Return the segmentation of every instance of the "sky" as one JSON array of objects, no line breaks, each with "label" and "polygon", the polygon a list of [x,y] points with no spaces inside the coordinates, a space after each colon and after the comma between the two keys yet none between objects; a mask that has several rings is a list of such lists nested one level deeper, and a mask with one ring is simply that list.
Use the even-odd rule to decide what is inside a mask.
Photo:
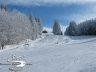
[{"label": "sky", "polygon": [[53,26],[54,22],[54,20],[58,20],[60,24],[62,27],[63,28],[67,26],[70,22],[70,21],[74,21],[73,20],[78,24],[83,21],[96,18],[96,0],[0,0],[0,3],[3,4],[7,4],[10,11],[14,10],[12,9],[17,9],[19,11],[24,13],[28,15],[29,13],[30,15],[30,13],[34,16],[41,18],[42,24],[45,26],[43,27],[49,28]]}]

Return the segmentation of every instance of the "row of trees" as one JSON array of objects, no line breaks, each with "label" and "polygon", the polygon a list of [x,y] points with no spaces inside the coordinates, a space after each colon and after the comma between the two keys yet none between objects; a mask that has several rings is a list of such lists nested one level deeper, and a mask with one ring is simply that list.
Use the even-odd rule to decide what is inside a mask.
[{"label": "row of trees", "polygon": [[[39,37],[42,33],[42,29],[43,28],[41,22],[40,18],[34,17],[30,14],[29,16],[28,16],[24,14],[17,11],[9,12],[7,10],[7,6],[5,5],[0,5],[0,42],[1,46],[3,44],[16,44],[23,40],[27,39],[31,39],[34,40]],[[88,20],[79,24],[75,24],[77,23],[75,21],[71,21],[69,25],[66,29],[65,33],[63,34],[71,36],[87,35],[96,35],[96,19],[92,20]],[[63,35],[62,31],[61,30],[59,22],[56,19],[53,26],[53,34],[58,35]],[[48,33],[45,31],[43,31],[44,33]]]},{"label": "row of trees", "polygon": [[87,35],[96,35],[96,19],[91,19],[93,20],[88,20],[83,22],[79,24],[78,23],[77,25],[75,21],[70,22],[69,26],[66,28],[65,35],[74,36]]},{"label": "row of trees", "polygon": [[29,16],[25,15],[26,14],[21,13],[18,11],[9,12],[4,9],[3,10],[1,5],[0,7],[0,42],[1,46],[3,43],[4,45],[7,44],[7,45],[10,44],[16,44],[23,40],[27,39],[31,39],[34,40],[39,37],[42,33],[42,26],[40,18],[34,17],[30,14]]},{"label": "row of trees", "polygon": [[[68,27],[67,27],[65,32],[64,33],[66,35],[70,36],[74,36],[87,35],[96,35],[96,19],[91,19],[93,20],[87,20],[83,22],[79,23],[81,24],[76,24],[76,22],[75,21],[71,21]],[[58,21],[55,21],[53,27],[53,34],[58,35],[62,35],[64,34],[62,32]]]}]

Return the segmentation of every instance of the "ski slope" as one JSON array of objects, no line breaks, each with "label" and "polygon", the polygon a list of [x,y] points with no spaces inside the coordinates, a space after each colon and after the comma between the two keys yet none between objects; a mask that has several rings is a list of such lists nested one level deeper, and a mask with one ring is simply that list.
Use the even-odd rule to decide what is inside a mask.
[{"label": "ski slope", "polygon": [[[89,36],[73,37],[61,36],[57,36],[50,34],[46,34],[41,37],[43,38],[40,38],[34,41],[28,40],[26,40],[17,45],[7,46],[6,45],[5,50],[1,51],[0,52],[0,63],[7,63],[7,58],[11,56],[12,55],[14,55],[18,57],[19,56],[23,56],[25,57],[27,62],[30,63],[32,63],[32,65],[28,66],[26,65],[23,70],[19,71],[22,72],[96,72],[96,37],[94,36]],[[4,65],[0,65],[0,72],[12,72],[8,70],[10,66]]]}]

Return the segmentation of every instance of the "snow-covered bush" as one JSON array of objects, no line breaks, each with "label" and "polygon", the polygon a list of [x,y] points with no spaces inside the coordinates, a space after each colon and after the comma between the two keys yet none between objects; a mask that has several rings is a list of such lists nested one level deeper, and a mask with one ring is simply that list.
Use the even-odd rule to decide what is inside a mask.
[{"label": "snow-covered bush", "polygon": [[62,32],[58,21],[55,20],[53,27],[53,34],[58,35],[62,35]]}]

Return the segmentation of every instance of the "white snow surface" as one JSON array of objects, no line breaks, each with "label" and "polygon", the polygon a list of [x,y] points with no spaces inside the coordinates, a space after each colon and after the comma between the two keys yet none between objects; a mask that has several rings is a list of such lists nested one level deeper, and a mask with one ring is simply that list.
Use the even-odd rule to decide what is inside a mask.
[{"label": "white snow surface", "polygon": [[[7,63],[7,58],[11,56],[11,55],[20,56],[24,56],[26,60],[29,63],[33,63],[30,66],[26,65],[23,70],[19,71],[22,72],[96,72],[96,36],[78,36],[74,37],[62,36],[58,36],[51,34],[45,34],[40,38],[34,41],[28,39],[24,41],[17,45],[6,46],[5,49],[0,51],[0,63]],[[0,65],[0,72],[10,72],[8,68],[11,66],[4,65]]]}]

